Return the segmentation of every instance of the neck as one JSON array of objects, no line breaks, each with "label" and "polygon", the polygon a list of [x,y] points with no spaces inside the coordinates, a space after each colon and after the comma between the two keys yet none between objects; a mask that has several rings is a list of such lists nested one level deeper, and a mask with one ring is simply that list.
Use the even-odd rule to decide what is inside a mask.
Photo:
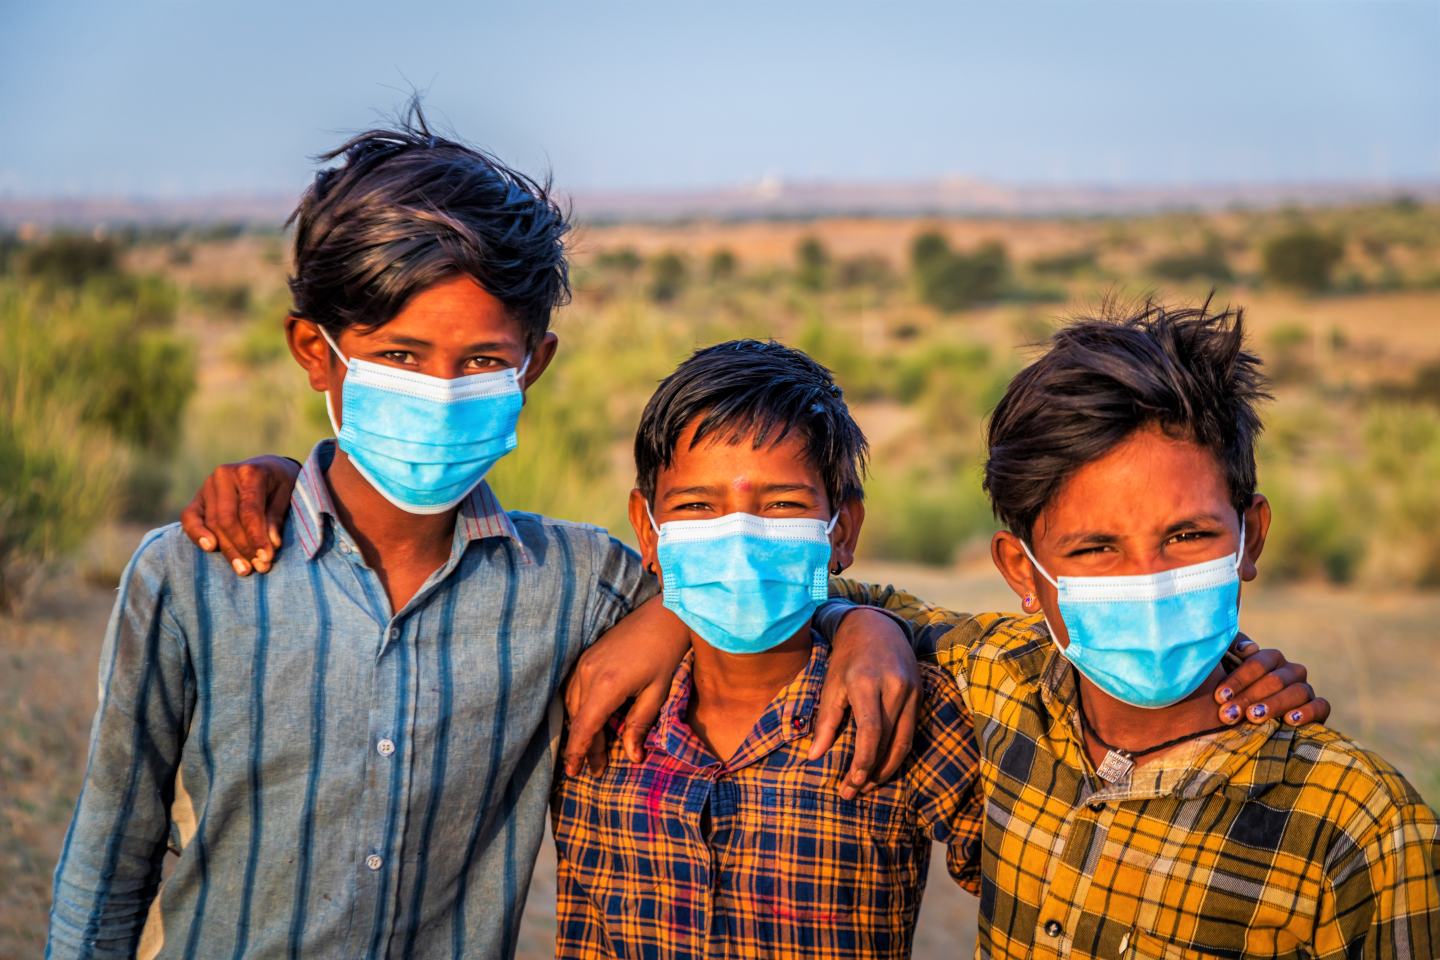
[{"label": "neck", "polygon": [[[1091,727],[1109,745],[1132,752],[1138,752],[1173,739],[1199,733],[1216,727],[1218,723],[1213,693],[1224,676],[1223,668],[1217,665],[1203,684],[1183,700],[1167,707],[1155,709],[1137,707],[1109,696],[1076,670],[1081,696],[1081,706]],[[1106,748],[1087,737],[1087,751],[1096,762],[1106,754]]]},{"label": "neck", "polygon": [[432,567],[440,565],[449,555],[458,507],[434,515],[417,515],[400,509],[380,495],[358,471],[345,452],[337,447],[334,457],[325,475],[339,519],[355,540],[368,565],[383,575],[387,567],[400,563],[438,560]]},{"label": "neck", "polygon": [[734,755],[776,695],[803,670],[811,657],[813,648],[808,625],[779,646],[763,653],[740,655],[726,653],[713,647],[692,633],[693,656],[691,690],[686,719],[692,730],[718,758],[727,759]]}]

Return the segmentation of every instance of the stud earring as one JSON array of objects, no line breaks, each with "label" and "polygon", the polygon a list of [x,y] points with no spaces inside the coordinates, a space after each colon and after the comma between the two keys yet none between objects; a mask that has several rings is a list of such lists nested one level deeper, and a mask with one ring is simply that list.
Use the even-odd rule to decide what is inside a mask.
[{"label": "stud earring", "polygon": [[1022,607],[1028,611],[1035,605],[1035,598],[1031,595],[1027,594],[1022,601]]}]

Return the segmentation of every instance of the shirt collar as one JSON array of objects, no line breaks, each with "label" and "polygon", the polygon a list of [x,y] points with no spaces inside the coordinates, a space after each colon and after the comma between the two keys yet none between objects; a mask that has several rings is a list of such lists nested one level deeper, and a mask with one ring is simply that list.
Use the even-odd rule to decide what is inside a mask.
[{"label": "shirt collar", "polygon": [[652,743],[671,757],[695,768],[714,767],[729,772],[741,769],[764,758],[791,741],[810,736],[814,713],[828,668],[829,644],[820,634],[811,629],[812,650],[810,658],[803,670],[777,694],[735,753],[727,762],[714,756],[685,721],[692,688],[693,653],[687,653],[672,682],[670,693],[651,738]]},{"label": "shirt collar", "polygon": [[[312,560],[326,541],[327,523],[339,524],[339,519],[324,475],[333,459],[336,447],[334,439],[325,439],[316,444],[303,465],[292,494],[291,507],[295,519],[294,528],[307,558]],[[518,547],[522,562],[530,562],[510,515],[501,506],[486,482],[482,481],[463,501],[456,519],[455,534],[456,547],[462,548],[471,541],[499,537],[508,538]]]},{"label": "shirt collar", "polygon": [[[1208,737],[1198,738],[1189,749],[1182,747],[1134,769],[1129,780],[1113,785],[1100,785],[1096,798],[1118,800],[1163,796],[1198,797],[1223,789],[1238,795],[1253,796],[1282,780],[1294,734],[1273,720],[1258,724],[1246,722]],[[1080,702],[1075,670],[1056,645],[1042,616],[1037,615],[1014,625],[1012,643],[998,656],[1022,687],[1037,691],[1042,703],[1074,741],[1078,754],[1083,756],[1083,738],[1079,718]]]}]

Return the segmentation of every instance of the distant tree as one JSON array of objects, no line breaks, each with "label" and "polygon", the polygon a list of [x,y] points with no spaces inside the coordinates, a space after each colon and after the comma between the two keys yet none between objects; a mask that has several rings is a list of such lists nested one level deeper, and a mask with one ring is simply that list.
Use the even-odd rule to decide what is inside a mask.
[{"label": "distant tree", "polygon": [[845,288],[857,288],[861,287],[882,288],[891,286],[894,281],[894,271],[889,261],[884,257],[872,254],[859,256],[843,260],[838,263],[836,271],[836,281],[839,286]]},{"label": "distant tree", "polygon": [[117,274],[119,267],[117,245],[111,240],[74,233],[58,233],[25,247],[17,256],[18,271],[29,278],[69,286],[78,286],[92,277]]},{"label": "distant tree", "polygon": [[986,242],[969,255],[952,252],[944,237],[936,232],[918,236],[912,245],[911,257],[918,294],[922,301],[943,311],[957,311],[976,304],[997,299],[1002,291],[1009,272],[1008,255],[1005,246],[997,241]]},{"label": "distant tree", "polygon": [[1331,273],[1343,256],[1343,246],[1336,237],[1321,233],[1309,227],[1300,227],[1273,238],[1264,246],[1262,254],[1265,276],[1272,282],[1310,292],[1323,291],[1331,285]]},{"label": "distant tree", "polygon": [[1030,267],[1036,274],[1055,276],[1068,276],[1097,267],[1097,252],[1091,248],[1082,248],[1039,257],[1031,261]]},{"label": "distant tree", "polygon": [[1160,279],[1177,282],[1199,279],[1217,283],[1231,283],[1235,277],[1226,257],[1221,239],[1213,234],[1207,238],[1204,248],[1199,251],[1180,251],[1162,255],[1149,263],[1149,272]]},{"label": "distant tree", "polygon": [[796,277],[798,283],[806,289],[819,291],[825,287],[829,269],[830,259],[828,251],[820,240],[813,236],[807,236],[801,240],[797,246],[796,253],[798,266]]},{"label": "distant tree", "polygon": [[687,270],[685,262],[678,254],[672,251],[667,251],[655,257],[650,264],[651,277],[650,292],[651,299],[658,303],[667,303],[676,299],[682,291],[687,281]]},{"label": "distant tree", "polygon": [[614,272],[627,276],[635,274],[643,264],[642,257],[631,247],[622,247],[616,249],[603,251],[596,256],[596,264],[600,269]]},{"label": "distant tree", "polygon": [[729,248],[721,247],[711,253],[708,263],[708,274],[712,281],[724,281],[734,277],[738,269],[738,261],[736,255]]}]

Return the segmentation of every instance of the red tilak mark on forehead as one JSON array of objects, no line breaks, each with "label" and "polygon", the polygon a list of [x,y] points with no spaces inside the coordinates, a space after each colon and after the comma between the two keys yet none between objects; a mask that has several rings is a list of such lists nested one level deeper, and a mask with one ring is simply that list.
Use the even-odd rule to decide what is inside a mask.
[{"label": "red tilak mark on forehead", "polygon": [[735,488],[741,492],[747,492],[751,490],[753,486],[752,482],[747,479],[749,478],[741,477],[734,482]]}]

